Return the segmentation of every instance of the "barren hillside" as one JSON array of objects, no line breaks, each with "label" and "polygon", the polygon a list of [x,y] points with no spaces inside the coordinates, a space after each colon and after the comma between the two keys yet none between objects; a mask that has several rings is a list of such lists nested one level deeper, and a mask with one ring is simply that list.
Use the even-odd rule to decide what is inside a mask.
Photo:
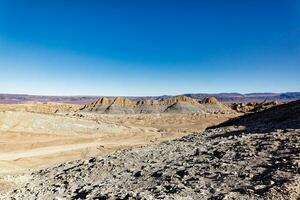
[{"label": "barren hillside", "polygon": [[215,114],[224,113],[232,113],[236,112],[228,106],[219,102],[216,98],[212,97],[203,98],[203,102],[197,100],[186,96],[177,96],[171,98],[156,100],[144,100],[136,101],[121,97],[113,98],[115,99],[107,98],[101,98],[91,103],[86,105],[80,109],[83,112],[93,112],[109,114],[142,114],[165,113],[175,113],[179,114],[186,113],[217,113]]}]

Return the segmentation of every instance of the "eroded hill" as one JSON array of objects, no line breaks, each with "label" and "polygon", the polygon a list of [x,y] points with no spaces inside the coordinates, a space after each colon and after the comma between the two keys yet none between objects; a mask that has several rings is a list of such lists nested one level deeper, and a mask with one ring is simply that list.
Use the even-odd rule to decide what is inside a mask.
[{"label": "eroded hill", "polygon": [[122,97],[118,97],[113,99],[104,97],[99,99],[98,100],[86,105],[80,109],[83,112],[93,112],[111,114],[142,114],[165,113],[216,113],[214,114],[223,113],[232,113],[234,112],[230,107],[223,104],[213,97],[209,97],[205,98],[202,102],[192,98],[185,96],[177,96],[168,99],[154,100],[142,100],[136,101],[132,100]]}]

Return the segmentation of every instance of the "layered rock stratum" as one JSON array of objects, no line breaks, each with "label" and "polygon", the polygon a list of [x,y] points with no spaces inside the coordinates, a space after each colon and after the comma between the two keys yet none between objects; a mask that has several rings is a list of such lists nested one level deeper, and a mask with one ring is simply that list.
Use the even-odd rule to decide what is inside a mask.
[{"label": "layered rock stratum", "polygon": [[185,96],[177,96],[172,98],[156,100],[152,99],[140,100],[136,101],[128,99],[124,97],[118,97],[113,99],[104,97],[97,100],[97,101],[87,104],[80,109],[80,111],[85,112],[93,112],[111,114],[140,114],[149,113],[147,114],[156,113],[198,113],[196,112],[205,113],[230,113],[234,112],[230,107],[223,104],[219,102],[216,98],[212,97],[205,98],[204,103],[202,103],[195,99]]},{"label": "layered rock stratum", "polygon": [[212,127],[201,133],[193,134],[171,141],[145,147],[117,151],[107,157],[98,157],[70,162],[21,176],[11,177],[16,183],[15,189],[8,194],[2,195],[2,199],[295,199],[299,199],[300,193],[300,100],[288,104],[276,106],[261,112],[247,115],[231,120],[216,127]]}]

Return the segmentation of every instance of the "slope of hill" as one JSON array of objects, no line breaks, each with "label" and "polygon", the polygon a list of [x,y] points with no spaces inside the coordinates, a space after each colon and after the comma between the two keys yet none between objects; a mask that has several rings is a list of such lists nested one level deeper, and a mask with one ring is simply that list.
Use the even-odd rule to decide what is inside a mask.
[{"label": "slope of hill", "polygon": [[200,134],[192,134],[176,140],[142,148],[118,151],[106,157],[99,157],[67,163],[51,168],[46,169],[16,178],[17,188],[8,195],[18,199],[145,199],[258,199],[299,199],[300,191],[300,120],[299,116],[300,108],[300,100],[285,105],[281,105],[259,113],[244,116],[226,123],[219,127],[209,129]]},{"label": "slope of hill", "polygon": [[[218,127],[234,125],[245,126],[249,129],[249,128],[256,129],[261,131],[265,129],[269,130],[270,128],[274,129],[278,128],[279,129],[288,129],[286,128],[300,129],[300,100],[295,101],[286,104],[275,106],[261,112],[254,113],[248,114],[245,116],[230,120],[217,126]],[[259,124],[255,124],[258,122],[259,120]]]},{"label": "slope of hill", "polygon": [[72,112],[76,111],[82,107],[82,105],[73,104],[59,103],[31,103],[29,102],[25,104],[0,104],[0,112],[8,111],[25,112],[45,113],[51,113],[64,112],[64,113],[68,112]]},{"label": "slope of hill", "polygon": [[157,100],[144,100],[136,101],[132,100],[122,97],[118,97],[114,99],[102,98],[95,101],[82,107],[81,112],[94,112],[110,114],[129,114],[152,113],[195,113],[199,112],[204,113],[227,113],[234,112],[231,108],[217,101],[217,99],[210,97],[206,98],[204,103],[201,103],[197,100],[189,97],[183,96],[178,96],[167,99]]}]

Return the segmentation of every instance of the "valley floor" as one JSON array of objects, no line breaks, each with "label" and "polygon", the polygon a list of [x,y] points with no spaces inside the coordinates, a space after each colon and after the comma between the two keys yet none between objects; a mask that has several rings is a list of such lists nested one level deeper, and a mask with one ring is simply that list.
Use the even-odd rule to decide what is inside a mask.
[{"label": "valley floor", "polygon": [[[85,113],[42,114],[22,112],[4,112],[0,114],[1,148],[0,156],[3,173],[0,183],[0,199],[10,200],[21,199],[91,199],[135,199],[139,200],[158,199],[205,199],[209,200],[230,199],[285,199],[300,200],[300,100],[272,107],[258,113],[251,113],[234,118],[238,115],[217,114],[203,115],[199,114],[171,115],[104,115]],[[19,167],[18,171],[13,169]]]},{"label": "valley floor", "polygon": [[[84,113],[78,114],[70,112],[66,113],[35,113],[23,111],[4,111],[0,113],[0,175],[3,176],[25,173],[52,166],[56,164],[79,159],[87,159],[94,156],[103,156],[111,153],[119,149],[126,149],[134,147],[139,147],[179,138],[192,132],[199,132],[209,126],[215,125],[237,115],[217,115],[211,114],[207,115],[185,114],[154,114],[122,115],[111,115]],[[8,187],[13,188],[8,181],[0,178],[0,191],[6,191]]]}]

